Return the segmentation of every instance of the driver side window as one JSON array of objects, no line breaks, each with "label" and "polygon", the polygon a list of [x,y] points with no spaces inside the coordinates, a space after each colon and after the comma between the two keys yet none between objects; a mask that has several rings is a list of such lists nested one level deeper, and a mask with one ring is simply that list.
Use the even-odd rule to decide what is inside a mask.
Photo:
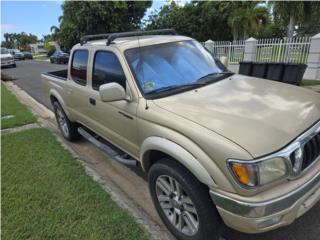
[{"label": "driver side window", "polygon": [[93,67],[92,85],[92,89],[99,90],[100,85],[108,83],[115,82],[119,84],[125,89],[126,89],[126,79],[121,65],[117,57],[114,53],[106,51],[97,51],[95,55]]}]

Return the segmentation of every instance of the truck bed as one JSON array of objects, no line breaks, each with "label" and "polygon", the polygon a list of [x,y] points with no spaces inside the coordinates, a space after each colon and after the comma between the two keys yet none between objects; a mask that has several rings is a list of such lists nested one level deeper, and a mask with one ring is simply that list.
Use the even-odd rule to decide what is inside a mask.
[{"label": "truck bed", "polygon": [[66,69],[61,70],[49,72],[42,73],[45,75],[46,75],[66,81],[67,80],[68,70]]}]

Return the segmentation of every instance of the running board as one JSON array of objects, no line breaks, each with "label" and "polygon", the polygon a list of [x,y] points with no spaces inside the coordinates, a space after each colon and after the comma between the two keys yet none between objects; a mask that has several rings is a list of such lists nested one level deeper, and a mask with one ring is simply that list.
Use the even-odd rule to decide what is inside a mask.
[{"label": "running board", "polygon": [[124,158],[115,150],[106,144],[100,141],[96,138],[93,136],[87,131],[81,127],[79,127],[78,130],[79,134],[83,136],[86,139],[113,159],[123,164],[132,166],[136,166],[138,165],[138,161],[134,159],[128,159]]}]

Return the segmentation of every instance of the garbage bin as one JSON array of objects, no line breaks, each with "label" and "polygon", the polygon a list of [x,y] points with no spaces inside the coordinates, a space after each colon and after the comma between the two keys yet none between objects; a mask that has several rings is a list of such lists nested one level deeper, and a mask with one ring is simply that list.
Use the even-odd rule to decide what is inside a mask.
[{"label": "garbage bin", "polygon": [[297,64],[288,63],[284,64],[284,71],[282,80],[283,82],[295,85],[300,85],[307,66],[306,64]]},{"label": "garbage bin", "polygon": [[252,69],[251,76],[259,78],[266,78],[267,70],[267,63],[252,63]]},{"label": "garbage bin", "polygon": [[240,64],[239,68],[239,74],[250,76],[251,76],[252,66],[252,62],[248,61],[243,61],[238,63]]},{"label": "garbage bin", "polygon": [[282,81],[283,77],[284,68],[284,64],[282,63],[268,63],[266,78],[267,79],[277,81]]}]

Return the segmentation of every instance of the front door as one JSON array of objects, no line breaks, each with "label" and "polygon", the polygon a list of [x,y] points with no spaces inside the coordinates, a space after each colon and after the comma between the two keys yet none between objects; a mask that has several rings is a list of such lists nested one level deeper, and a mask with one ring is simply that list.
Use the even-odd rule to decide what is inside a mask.
[{"label": "front door", "polygon": [[100,51],[96,51],[93,62],[91,86],[88,86],[89,90],[89,95],[91,99],[92,103],[87,114],[91,117],[91,125],[94,131],[98,132],[105,138],[132,155],[138,158],[139,154],[138,137],[136,113],[137,109],[137,101],[129,101],[123,100],[111,102],[101,102],[99,94],[99,89],[100,85],[108,83],[115,82],[119,84],[128,91],[128,87],[126,82],[126,78],[117,56],[112,51]]}]

